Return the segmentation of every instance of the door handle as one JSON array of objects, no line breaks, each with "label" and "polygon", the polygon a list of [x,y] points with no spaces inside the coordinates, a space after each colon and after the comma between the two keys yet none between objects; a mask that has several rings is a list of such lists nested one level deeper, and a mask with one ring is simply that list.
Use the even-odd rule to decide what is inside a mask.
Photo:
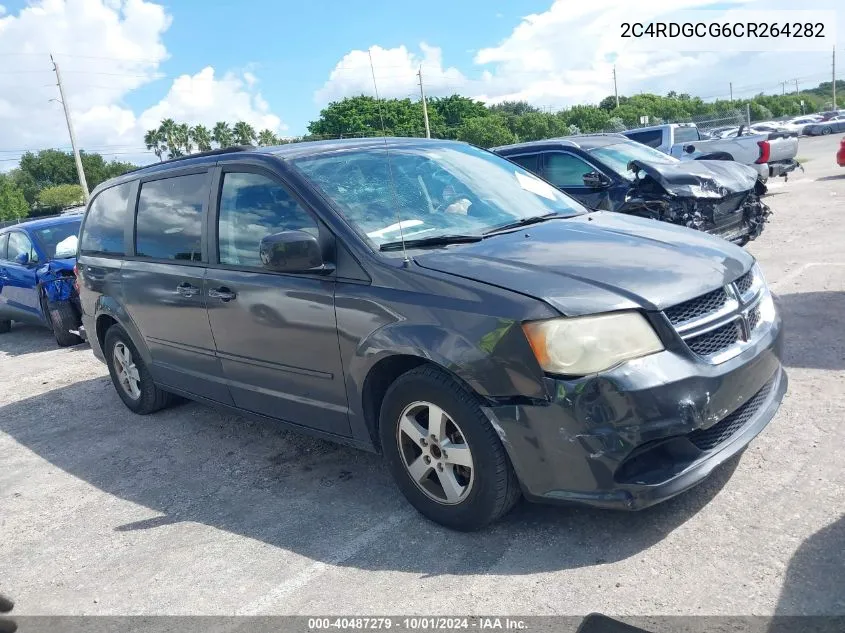
[{"label": "door handle", "polygon": [[177,293],[184,297],[191,297],[196,295],[200,292],[199,288],[187,282],[183,282],[176,287]]},{"label": "door handle", "polygon": [[228,302],[236,298],[236,293],[232,291],[226,287],[219,287],[217,288],[211,288],[208,292],[209,297],[219,299],[224,302]]}]

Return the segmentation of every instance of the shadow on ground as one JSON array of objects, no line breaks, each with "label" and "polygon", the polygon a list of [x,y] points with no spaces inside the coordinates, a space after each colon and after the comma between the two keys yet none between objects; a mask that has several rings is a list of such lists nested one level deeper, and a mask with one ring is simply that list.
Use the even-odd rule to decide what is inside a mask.
[{"label": "shadow on ground", "polygon": [[[521,574],[612,563],[642,553],[696,514],[719,492],[736,468],[739,458],[729,461],[698,487],[664,504],[636,513],[539,506],[522,503],[503,521],[480,533],[459,534],[434,525],[410,510],[376,455],[287,432],[270,423],[255,423],[190,403],[144,417],[127,412],[106,377],[84,381],[0,408],[0,429],[51,464],[105,492],[151,509],[149,517],[129,524],[108,525],[109,515],[92,518],[114,531],[152,530],[183,521],[197,522],[268,543],[319,561],[365,569],[398,570],[424,574]],[[6,494],[30,494],[23,478],[20,490],[9,490]],[[85,415],[67,415],[85,401]],[[353,546],[361,538],[365,546]]]},{"label": "shadow on ground", "polygon": [[[788,566],[776,609],[775,615],[786,616],[808,615],[813,616],[845,615],[845,590],[842,585],[845,580],[845,515],[805,540],[792,557]],[[786,633],[796,629],[788,628],[789,621],[778,622],[774,620],[770,633]]]},{"label": "shadow on ground", "polygon": [[825,181],[834,181],[845,180],[845,173],[839,174],[820,177],[815,179],[816,182]]},{"label": "shadow on ground", "polygon": [[11,331],[0,335],[0,356],[12,357],[58,349],[77,350],[89,349],[88,343],[60,349],[54,336],[46,327],[19,323],[13,323]]},{"label": "shadow on ground", "polygon": [[778,295],[778,302],[784,322],[785,353],[784,362],[789,367],[810,368],[832,370],[845,370],[845,340],[842,336],[841,318],[845,311],[845,292],[839,291],[812,292]]}]

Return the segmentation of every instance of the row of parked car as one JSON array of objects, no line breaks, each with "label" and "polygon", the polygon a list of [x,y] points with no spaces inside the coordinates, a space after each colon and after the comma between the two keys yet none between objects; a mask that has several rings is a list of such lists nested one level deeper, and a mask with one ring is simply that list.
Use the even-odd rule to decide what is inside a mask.
[{"label": "row of parked car", "polygon": [[[154,164],[102,184],[94,191],[83,220],[44,220],[1,230],[3,264],[29,270],[26,282],[13,285],[19,299],[0,303],[6,321],[37,314],[46,325],[89,340],[95,356],[106,363],[117,394],[132,412],[149,415],[181,396],[232,412],[383,454],[400,490],[424,516],[456,529],[478,529],[506,513],[520,499],[636,509],[670,498],[703,480],[718,465],[743,449],[773,418],[788,384],[781,363],[781,323],[774,299],[753,256],[737,245],[758,236],[766,216],[755,169],[727,160],[679,160],[619,135],[596,135],[484,150],[462,143],[421,139],[353,139],[219,150]],[[82,325],[61,325],[51,316],[56,300],[44,286],[58,279]],[[56,245],[78,235],[76,273]],[[66,237],[45,238],[43,228],[64,225]],[[53,261],[57,278],[38,276]],[[0,298],[13,288],[3,279]],[[17,246],[28,235],[30,250]]]},{"label": "row of parked car", "polygon": [[732,138],[743,134],[743,130],[747,133],[775,133],[799,136],[803,135],[810,136],[825,135],[845,131],[845,110],[835,110],[818,114],[806,115],[782,121],[763,121],[754,123],[749,126],[718,126],[708,130],[708,135],[712,138]]}]

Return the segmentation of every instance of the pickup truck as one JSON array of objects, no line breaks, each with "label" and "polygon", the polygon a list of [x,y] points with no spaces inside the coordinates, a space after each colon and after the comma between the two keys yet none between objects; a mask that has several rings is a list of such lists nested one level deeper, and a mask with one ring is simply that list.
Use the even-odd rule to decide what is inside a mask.
[{"label": "pickup truck", "polygon": [[629,130],[621,133],[629,138],[682,160],[731,160],[750,166],[756,170],[761,181],[765,182],[771,177],[786,176],[800,166],[795,159],[798,149],[798,141],[796,137],[781,133],[746,134],[742,125],[736,137],[715,139],[703,138],[695,124],[666,124]]}]

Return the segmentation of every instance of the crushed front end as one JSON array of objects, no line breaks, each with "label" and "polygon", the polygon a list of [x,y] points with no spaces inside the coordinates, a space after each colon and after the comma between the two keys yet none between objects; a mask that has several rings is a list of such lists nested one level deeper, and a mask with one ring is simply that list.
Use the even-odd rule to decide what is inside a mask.
[{"label": "crushed front end", "polygon": [[82,309],[76,284],[77,280],[72,261],[57,259],[49,262],[37,270],[37,278],[46,298],[46,308],[48,313],[44,315],[44,320],[55,326],[55,319],[51,319],[50,312],[59,304],[67,304],[72,310],[61,311],[66,321],[60,325],[63,328],[85,339],[81,321]]},{"label": "crushed front end", "polygon": [[621,364],[611,370],[576,379],[545,378],[548,401],[490,407],[487,412],[505,444],[527,497],[536,501],[569,502],[623,509],[639,509],[672,497],[703,481],[714,469],[744,449],[772,420],[787,389],[787,377],[781,363],[782,341],[781,321],[765,283],[751,271],[731,284],[649,316],[665,345],[664,351]]},{"label": "crushed front end", "polygon": [[630,166],[636,177],[624,203],[618,211],[655,219],[706,232],[741,245],[758,237],[772,212],[758,194],[765,188],[758,184],[755,172],[746,166],[729,161],[693,161],[681,163],[681,167],[647,164],[634,160]]}]

